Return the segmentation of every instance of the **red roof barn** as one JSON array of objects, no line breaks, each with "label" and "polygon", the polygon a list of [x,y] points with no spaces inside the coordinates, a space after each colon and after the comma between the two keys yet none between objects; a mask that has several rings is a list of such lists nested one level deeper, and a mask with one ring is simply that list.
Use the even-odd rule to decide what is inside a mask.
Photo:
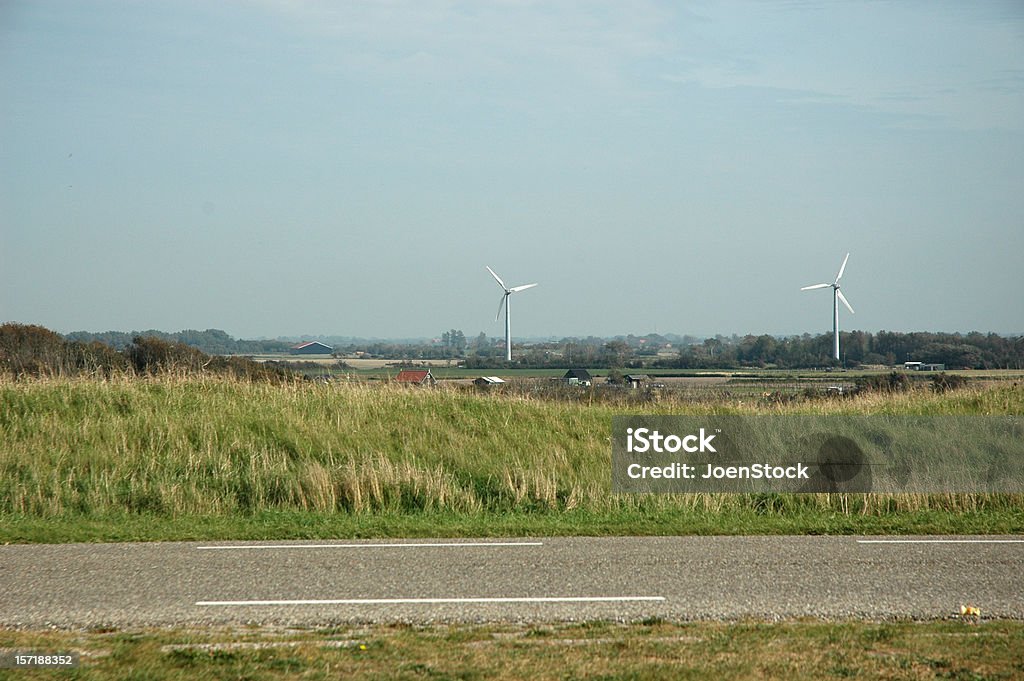
[{"label": "red roof barn", "polygon": [[437,382],[429,370],[401,370],[395,379],[396,382],[400,383],[418,385],[433,385]]}]

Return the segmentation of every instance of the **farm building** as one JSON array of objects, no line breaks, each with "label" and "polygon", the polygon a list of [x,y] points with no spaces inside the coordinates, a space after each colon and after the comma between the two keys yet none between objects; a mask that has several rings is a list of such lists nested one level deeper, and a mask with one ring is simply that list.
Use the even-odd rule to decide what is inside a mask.
[{"label": "farm building", "polygon": [[562,378],[563,381],[570,385],[590,386],[593,380],[591,374],[585,369],[569,369]]},{"label": "farm building", "polygon": [[639,374],[629,374],[624,376],[624,381],[626,385],[632,389],[637,389],[643,387],[650,380],[647,375]]},{"label": "farm building", "polygon": [[481,387],[487,387],[503,385],[507,382],[497,376],[481,376],[473,380],[474,385]]},{"label": "farm building", "polygon": [[289,353],[297,355],[321,355],[330,354],[334,351],[332,347],[316,341],[310,341],[301,343],[291,347]]},{"label": "farm building", "polygon": [[917,361],[908,361],[903,364],[906,370],[926,371],[945,371],[945,364],[939,363],[924,363]]},{"label": "farm building", "polygon": [[406,369],[399,372],[395,379],[396,382],[411,385],[423,385],[430,386],[435,385],[436,381],[429,370],[414,370]]}]

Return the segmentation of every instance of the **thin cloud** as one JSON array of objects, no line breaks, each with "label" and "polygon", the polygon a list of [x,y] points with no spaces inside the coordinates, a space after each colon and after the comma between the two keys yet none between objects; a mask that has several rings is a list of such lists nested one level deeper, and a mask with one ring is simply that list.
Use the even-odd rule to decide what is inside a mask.
[{"label": "thin cloud", "polygon": [[361,3],[315,3],[265,2],[263,6],[285,18],[293,29],[322,40],[334,60],[329,66],[354,78],[399,80],[424,78],[436,83],[499,82],[526,78],[543,80],[544,73],[570,75],[591,88],[621,88],[634,61],[656,57],[670,49],[662,34],[669,25],[670,14],[654,3],[451,3],[395,2]]}]

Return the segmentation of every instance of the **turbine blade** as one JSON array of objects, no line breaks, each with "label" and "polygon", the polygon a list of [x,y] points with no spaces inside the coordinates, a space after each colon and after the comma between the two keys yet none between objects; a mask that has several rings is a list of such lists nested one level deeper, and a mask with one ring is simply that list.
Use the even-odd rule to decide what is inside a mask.
[{"label": "turbine blade", "polygon": [[487,266],[485,264],[485,267],[499,284],[503,289],[507,290],[507,288],[503,282],[497,274]]},{"label": "turbine blade", "polygon": [[836,294],[843,303],[851,313],[855,313],[853,309],[841,291],[837,289]]},{"label": "turbine blade", "polygon": [[810,290],[823,288],[832,286],[832,284],[826,283],[819,284],[803,287],[799,290]]},{"label": "turbine blade", "polygon": [[501,312],[507,298],[509,294],[505,293],[502,297],[499,305],[495,319],[497,322],[500,318]]},{"label": "turbine blade", "polygon": [[835,283],[838,283],[841,278],[843,274],[848,260],[851,253],[847,253],[835,280]]},{"label": "turbine blade", "polygon": [[531,288],[537,286],[536,282],[530,284],[514,287],[508,290],[511,292],[517,292]]}]

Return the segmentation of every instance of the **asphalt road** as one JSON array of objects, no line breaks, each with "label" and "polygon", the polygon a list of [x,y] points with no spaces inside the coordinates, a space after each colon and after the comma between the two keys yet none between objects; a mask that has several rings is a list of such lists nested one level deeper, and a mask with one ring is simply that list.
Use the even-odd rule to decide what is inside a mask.
[{"label": "asphalt road", "polygon": [[793,618],[948,618],[963,604],[976,604],[985,617],[1024,619],[1024,537],[910,537],[646,537],[261,543],[181,543],[18,545],[0,547],[0,626],[121,627],[244,623],[317,625],[374,622],[517,622],[598,619],[631,620],[653,617],[672,619]]}]

